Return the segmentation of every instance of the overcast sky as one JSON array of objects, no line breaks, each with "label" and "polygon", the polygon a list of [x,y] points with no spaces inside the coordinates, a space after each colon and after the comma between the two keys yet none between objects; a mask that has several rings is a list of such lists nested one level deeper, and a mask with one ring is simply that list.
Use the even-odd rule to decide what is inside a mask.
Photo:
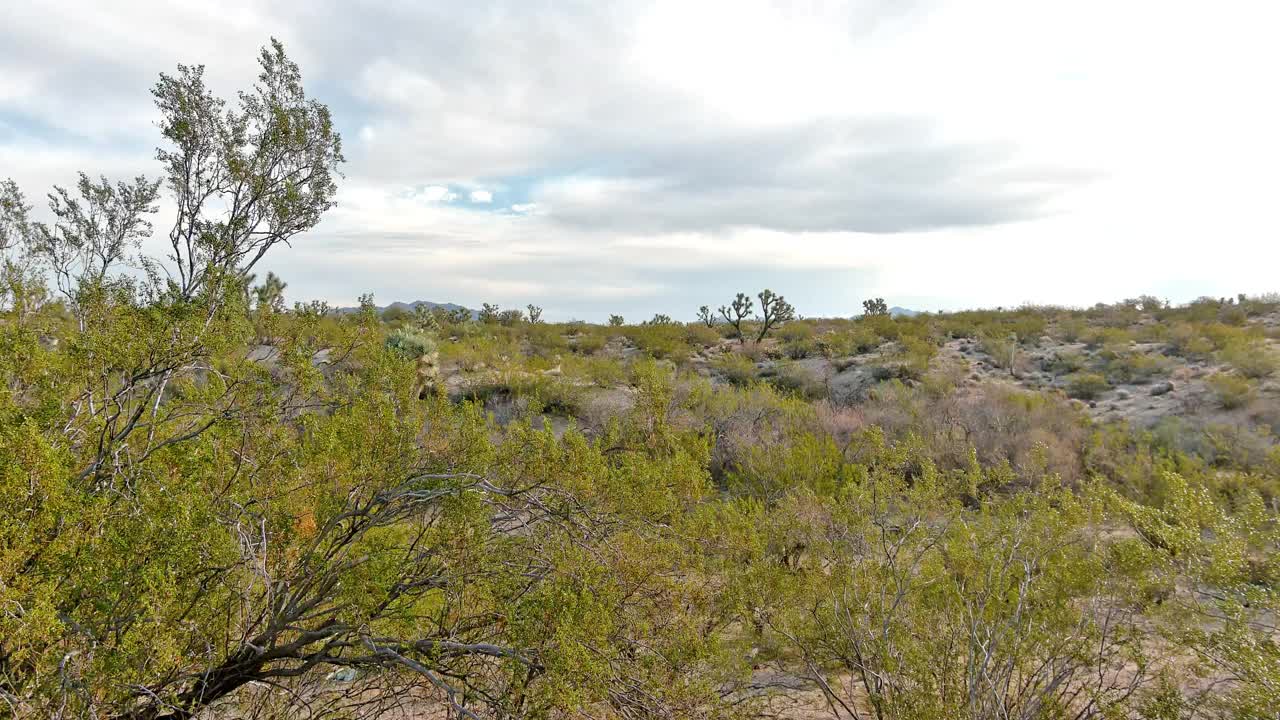
[{"label": "overcast sky", "polygon": [[688,320],[699,304],[719,305],[738,291],[772,287],[806,315],[852,315],[867,297],[882,296],[891,304],[931,310],[1037,302],[1084,305],[1152,292],[1173,300],[1280,290],[1280,169],[1279,3],[1262,0],[868,0],[864,2],[555,2],[539,0],[424,2],[187,0],[134,2],[9,3],[0,22],[0,171],[38,200],[54,183],[70,185],[77,170],[118,177],[158,173],[156,115],[149,92],[159,72],[203,62],[213,87],[227,97],[254,81],[257,49],[275,35],[301,66],[309,93],[329,105],[343,134],[347,159],[338,204],[317,229],[267,261],[290,284],[286,297],[349,304],[370,290],[380,304],[413,299],[544,307],[550,319],[601,319],[614,311],[636,321],[659,311]]}]

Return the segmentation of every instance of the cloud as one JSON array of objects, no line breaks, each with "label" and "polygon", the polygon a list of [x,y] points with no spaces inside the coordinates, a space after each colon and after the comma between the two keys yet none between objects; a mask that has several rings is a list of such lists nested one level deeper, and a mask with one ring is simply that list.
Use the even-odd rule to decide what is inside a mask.
[{"label": "cloud", "polygon": [[459,196],[457,193],[444,186],[428,186],[423,188],[412,197],[423,202],[432,203],[449,203],[455,201]]},{"label": "cloud", "polygon": [[[1231,0],[1213,8],[1142,0],[1119,4],[1102,0],[820,0],[800,3],[747,0],[726,5],[659,0],[539,2],[484,0],[472,3],[302,0],[103,4],[85,1],[14,5],[0,25],[0,169],[39,199],[51,183],[73,183],[75,169],[121,176],[157,172],[151,84],[178,63],[207,63],[210,86],[227,98],[253,81],[257,48],[274,34],[301,65],[309,93],[328,104],[347,143],[339,203],[312,235],[268,257],[297,294],[349,301],[369,289],[385,300],[423,298],[518,306],[535,297],[553,313],[601,319],[600,297],[623,314],[688,316],[692,300],[767,285],[791,297],[805,314],[846,314],[871,293],[942,308],[1038,301],[1087,303],[1152,290],[1177,298],[1273,289],[1280,223],[1271,211],[1272,168],[1280,163],[1280,109],[1265,88],[1280,51],[1267,32],[1280,18],[1277,6]],[[1190,37],[1203,52],[1185,52]]]}]

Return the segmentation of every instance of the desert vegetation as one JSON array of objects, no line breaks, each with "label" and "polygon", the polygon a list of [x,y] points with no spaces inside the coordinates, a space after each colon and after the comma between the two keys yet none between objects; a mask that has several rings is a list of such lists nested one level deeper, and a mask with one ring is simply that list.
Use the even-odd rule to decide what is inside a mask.
[{"label": "desert vegetation", "polygon": [[[287,302],[287,278],[254,275],[263,256],[287,255],[333,204],[343,154],[327,108],[305,94],[300,70],[277,42],[262,50],[258,83],[230,103],[210,93],[197,66],[162,75],[153,92],[162,115],[161,179],[81,180],[50,195],[51,224],[33,220],[31,202],[12,181],[0,187],[0,717],[135,720],[202,718],[1149,718],[1268,718],[1280,707],[1280,526],[1279,296],[1207,298],[1174,307],[1150,296],[1086,308],[1039,307],[895,316],[882,298],[868,299],[856,318],[807,318],[770,290],[634,324],[612,314],[606,324],[551,322],[538,306],[380,310],[370,295],[349,312],[317,302]],[[143,238],[164,231],[165,256],[146,255]],[[157,217],[160,194],[171,198],[175,217]]]}]

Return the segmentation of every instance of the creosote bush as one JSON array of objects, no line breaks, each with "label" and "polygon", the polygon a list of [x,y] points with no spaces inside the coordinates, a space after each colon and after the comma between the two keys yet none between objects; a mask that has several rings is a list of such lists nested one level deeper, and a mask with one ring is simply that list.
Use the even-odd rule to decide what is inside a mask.
[{"label": "creosote bush", "polygon": [[1094,373],[1083,372],[1074,374],[1067,379],[1067,395],[1073,398],[1083,400],[1093,400],[1109,390],[1111,386],[1104,376]]}]

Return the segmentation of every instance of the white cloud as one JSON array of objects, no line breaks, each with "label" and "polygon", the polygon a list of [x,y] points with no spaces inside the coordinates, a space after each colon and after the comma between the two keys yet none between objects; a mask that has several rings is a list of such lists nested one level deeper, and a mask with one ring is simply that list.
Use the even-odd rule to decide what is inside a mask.
[{"label": "white cloud", "polygon": [[427,186],[413,196],[420,201],[431,203],[449,203],[455,201],[458,197],[458,193],[451,191],[448,187],[440,186]]},{"label": "white cloud", "polygon": [[[69,184],[77,169],[119,176],[156,171],[150,84],[177,63],[207,63],[210,86],[226,97],[253,80],[256,48],[275,34],[301,64],[309,92],[329,104],[348,141],[340,202],[314,234],[268,258],[298,293],[342,301],[370,289],[381,298],[520,304],[537,296],[550,316],[687,315],[734,285],[771,285],[809,314],[852,313],[868,294],[944,307],[1029,302],[1089,303],[1151,291],[1176,299],[1275,290],[1280,220],[1273,212],[1273,168],[1280,164],[1280,101],[1267,92],[1280,52],[1269,33],[1280,21],[1280,5],[1247,0],[1206,4],[1103,0],[821,0],[796,4],[751,0],[726,4],[647,0],[553,6],[516,1],[311,4],[257,0],[103,5],[83,0],[52,5],[17,4],[0,25],[0,167],[38,201],[52,183]],[[497,195],[503,211],[478,212]]]}]

